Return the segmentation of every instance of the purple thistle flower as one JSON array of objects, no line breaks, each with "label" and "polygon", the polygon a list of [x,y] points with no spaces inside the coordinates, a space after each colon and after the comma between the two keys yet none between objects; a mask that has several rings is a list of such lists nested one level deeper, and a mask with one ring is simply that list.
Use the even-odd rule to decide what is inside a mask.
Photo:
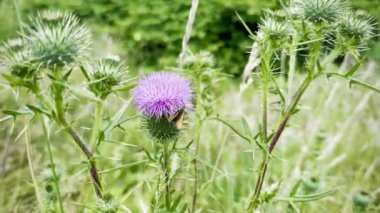
[{"label": "purple thistle flower", "polygon": [[192,93],[189,81],[181,75],[171,72],[157,72],[144,77],[140,81],[138,85],[134,91],[134,101],[136,105],[140,112],[147,116],[152,117],[160,117],[164,116],[168,117],[172,115],[182,109],[188,109],[192,107]]}]

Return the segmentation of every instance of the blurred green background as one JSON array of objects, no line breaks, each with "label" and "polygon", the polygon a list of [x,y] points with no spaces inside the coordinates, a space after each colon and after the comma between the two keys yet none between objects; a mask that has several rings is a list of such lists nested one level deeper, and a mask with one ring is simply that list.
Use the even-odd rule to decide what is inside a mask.
[{"label": "blurred green background", "polygon": [[[113,51],[119,54],[133,67],[153,67],[157,69],[173,66],[180,52],[181,42],[191,2],[190,0],[15,0],[20,6],[20,11],[23,20],[27,20],[29,16],[39,10],[48,9],[66,10],[74,12],[81,17],[86,24],[90,25],[95,37],[108,39],[112,39]],[[236,16],[236,11],[241,16],[253,31],[257,29],[257,24],[264,9],[275,9],[280,7],[280,1],[276,0],[200,0],[190,44],[190,49],[195,52],[202,50],[211,51],[216,57],[219,67],[223,67],[225,72],[237,75],[241,73],[244,67],[251,44],[248,34]],[[14,36],[18,27],[18,23],[13,1],[9,0],[1,0],[0,20],[4,20],[0,27],[0,41]],[[366,11],[380,21],[380,4],[378,0],[350,0],[353,8]],[[380,60],[380,43],[371,46],[370,56]]]}]

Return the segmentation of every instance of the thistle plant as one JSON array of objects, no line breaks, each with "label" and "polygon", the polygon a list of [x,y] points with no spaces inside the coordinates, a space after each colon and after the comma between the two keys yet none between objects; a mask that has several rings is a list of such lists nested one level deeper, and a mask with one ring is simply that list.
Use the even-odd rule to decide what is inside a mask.
[{"label": "thistle plant", "polygon": [[192,108],[192,92],[190,83],[187,79],[180,75],[172,72],[158,72],[147,76],[142,77],[133,94],[135,104],[140,112],[142,113],[142,128],[152,139],[153,143],[158,143],[161,149],[160,157],[158,161],[161,167],[164,181],[164,186],[165,210],[171,212],[173,203],[172,199],[171,178],[170,158],[175,149],[177,141],[183,128],[183,124],[185,113]]},{"label": "thistle plant", "polygon": [[[259,31],[255,35],[247,28],[257,45],[260,58],[260,69],[262,108],[262,119],[259,125],[261,127],[257,134],[244,135],[228,124],[232,128],[245,140],[251,143],[255,143],[262,153],[262,162],[258,170],[255,187],[248,201],[248,212],[252,211],[271,199],[261,193],[273,153],[283,133],[287,127],[291,118],[299,111],[297,107],[303,95],[309,86],[318,78],[322,76],[330,77],[334,76],[347,79],[352,84],[360,85],[380,93],[379,89],[353,78],[354,74],[361,63],[360,53],[367,47],[368,43],[373,36],[373,27],[371,19],[348,10],[348,6],[344,1],[326,0],[307,0],[305,1],[293,1],[281,12],[267,12],[259,27]],[[344,73],[328,72],[326,68],[327,62],[331,62],[342,54],[352,54],[356,60],[356,65]],[[270,130],[270,125],[267,118],[269,113],[268,102],[268,96],[274,96],[279,100],[281,112],[280,120],[277,128]],[[301,46],[306,54],[306,64],[298,66],[296,58]],[[293,89],[297,83],[293,80],[296,71],[305,73],[305,77],[293,94]],[[286,75],[288,83],[286,91],[277,83],[279,75]],[[276,72],[275,62],[281,65],[281,73]],[[331,45],[333,49],[327,49],[327,55],[325,44]],[[278,14],[286,14],[279,18]]]},{"label": "thistle plant", "polygon": [[[94,152],[98,150],[100,143],[104,138],[104,130],[102,124],[102,109],[103,103],[109,95],[118,91],[127,91],[133,87],[129,86],[125,87],[127,68],[116,56],[111,56],[92,61],[85,61],[89,55],[91,34],[87,28],[82,24],[76,16],[69,12],[43,11],[32,17],[28,23],[23,24],[20,33],[21,37],[5,43],[1,49],[3,57],[1,61],[3,76],[13,88],[25,88],[36,96],[36,104],[25,105],[34,115],[41,114],[43,121],[43,129],[46,137],[50,159],[49,167],[53,176],[53,185],[49,185],[48,193],[54,192],[54,196],[58,196],[60,204],[60,212],[64,211],[62,204],[57,175],[55,168],[48,129],[49,121],[53,122],[70,136],[86,159],[89,173],[98,201],[100,210],[117,208],[114,201],[110,201],[112,196],[108,194],[103,199],[104,191],[98,170]],[[91,137],[88,144],[85,137],[81,136],[68,117],[69,112],[67,106],[69,102],[68,97],[74,93],[72,88],[77,88],[75,93],[87,98],[86,100],[95,101],[95,113]],[[70,79],[71,74],[77,70],[81,70],[87,80],[86,84],[87,88],[82,86],[74,86]],[[13,113],[9,109],[7,113]]]}]

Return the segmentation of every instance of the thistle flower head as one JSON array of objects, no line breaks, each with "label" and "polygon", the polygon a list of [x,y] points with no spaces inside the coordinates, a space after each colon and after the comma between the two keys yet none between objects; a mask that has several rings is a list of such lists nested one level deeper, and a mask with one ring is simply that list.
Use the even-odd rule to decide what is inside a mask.
[{"label": "thistle flower head", "polygon": [[325,22],[328,23],[332,23],[337,20],[338,17],[343,13],[345,9],[345,5],[342,0],[298,0],[294,1],[295,6],[302,8],[301,9],[303,18],[315,24],[320,24]]},{"label": "thistle flower head", "polygon": [[170,72],[158,72],[142,78],[134,93],[134,101],[139,111],[145,115],[143,125],[144,129],[149,133],[151,137],[162,143],[174,141],[178,139],[184,115],[186,109],[192,107],[191,99],[192,97],[192,93],[189,81],[185,78],[178,74]]},{"label": "thistle flower head", "polygon": [[85,69],[87,73],[90,83],[90,89],[93,93],[99,97],[104,98],[109,94],[113,87],[118,85],[122,83],[127,73],[127,68],[124,63],[120,61],[119,57],[115,56],[107,56],[107,57],[99,59],[91,63],[87,64]]},{"label": "thistle flower head", "polygon": [[192,100],[192,93],[189,81],[185,78],[178,74],[170,72],[157,72],[142,78],[139,83],[137,87],[134,91],[134,101],[136,105],[140,112],[149,117],[159,118],[164,116],[167,117],[171,116],[180,110],[187,109],[192,107],[191,98]]},{"label": "thistle flower head", "polygon": [[[13,76],[23,80],[18,83],[25,83],[25,81],[34,78],[37,71],[37,69],[31,61],[31,53],[29,49],[25,47],[25,41],[20,38],[16,39],[12,39],[4,43],[0,51],[1,55],[1,60],[0,65],[2,70],[9,72]],[[14,84],[14,82],[10,84]],[[20,86],[22,85],[17,85]]]},{"label": "thistle flower head", "polygon": [[55,11],[44,11],[37,14],[37,16],[30,18],[31,24],[25,27],[25,31],[24,38],[28,40],[31,45],[32,55],[36,63],[49,68],[60,67],[80,61],[87,51],[89,47],[90,34],[86,27],[80,23],[78,18],[74,15],[72,13]]},{"label": "thistle flower head", "polygon": [[345,49],[352,49],[361,50],[366,48],[369,42],[374,35],[374,28],[371,19],[366,17],[362,16],[356,12],[352,11],[341,17],[337,27],[338,35],[338,44],[342,46]]}]

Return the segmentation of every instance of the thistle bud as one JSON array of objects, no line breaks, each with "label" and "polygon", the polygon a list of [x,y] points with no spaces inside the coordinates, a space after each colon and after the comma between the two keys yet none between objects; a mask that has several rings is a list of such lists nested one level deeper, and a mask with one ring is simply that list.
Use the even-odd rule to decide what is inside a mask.
[{"label": "thistle bud", "polygon": [[206,51],[201,51],[200,53],[187,55],[186,56],[183,61],[182,66],[187,69],[197,70],[201,69],[210,68],[214,66],[215,65],[215,61],[214,57],[210,52]]},{"label": "thistle bud", "polygon": [[294,5],[299,6],[302,12],[302,18],[314,24],[320,25],[321,24],[330,24],[335,22],[342,14],[345,10],[345,4],[340,0],[296,0],[295,2],[294,0]]},{"label": "thistle bud", "polygon": [[155,73],[142,78],[134,92],[134,101],[138,109],[144,116],[143,128],[148,132],[151,137],[159,142],[173,142],[178,139],[184,117],[186,111],[192,107],[191,99],[193,98],[189,81],[185,78],[178,74],[170,72],[158,72],[160,73]]},{"label": "thistle bud", "polygon": [[90,34],[86,27],[80,23],[78,18],[73,14],[66,12],[43,11],[37,14],[37,16],[30,18],[30,25],[24,27],[25,29],[23,36],[31,44],[32,55],[34,62],[42,66],[52,69],[58,67],[62,67],[69,64],[75,63],[81,60],[86,53],[89,47]]},{"label": "thistle bud", "polygon": [[372,22],[370,18],[362,17],[356,12],[351,11],[343,16],[341,18],[337,25],[337,40],[338,44],[342,49],[347,50],[357,50],[359,51],[365,49],[370,41],[374,34],[374,28]]},{"label": "thistle bud", "polygon": [[110,213],[114,213],[118,212],[118,204],[117,202],[111,194],[105,194],[102,198],[98,198],[98,203],[97,201],[98,209],[101,211],[99,212]]},{"label": "thistle bud", "polygon": [[90,82],[89,84],[89,88],[94,94],[103,99],[107,97],[110,93],[112,91],[113,87],[118,85],[122,83],[127,73],[127,68],[124,63],[120,61],[119,57],[115,56],[107,56],[107,57],[99,59],[91,63],[87,64],[85,69],[87,73]]},{"label": "thistle bud", "polygon": [[289,42],[291,33],[292,33],[292,27],[288,22],[284,22],[277,19],[271,16],[266,16],[266,17],[262,22],[260,25],[259,40],[260,38],[261,42],[267,43],[271,46],[269,48],[275,49],[279,49]]},{"label": "thistle bud", "polygon": [[25,45],[25,41],[20,38],[16,38],[18,39],[13,39],[6,42],[4,44],[0,51],[1,53],[1,63],[0,61],[1,70],[5,71],[4,75],[12,86],[24,86],[30,88],[36,83],[37,79],[36,73],[38,69],[32,62],[31,53],[29,49]]}]

